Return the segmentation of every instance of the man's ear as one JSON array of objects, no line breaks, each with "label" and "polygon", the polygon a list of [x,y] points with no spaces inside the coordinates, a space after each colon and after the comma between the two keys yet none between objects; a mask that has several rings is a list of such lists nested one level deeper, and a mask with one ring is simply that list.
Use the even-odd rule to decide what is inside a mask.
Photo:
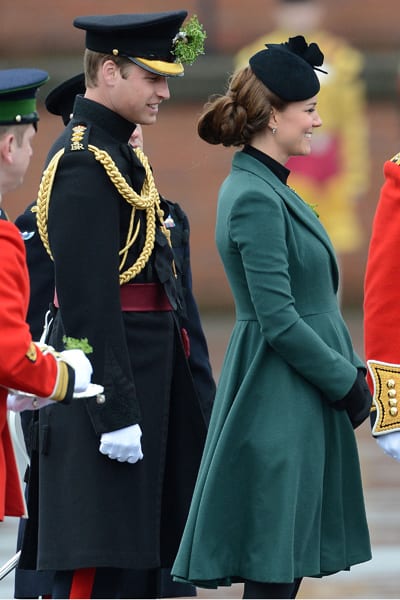
[{"label": "man's ear", "polygon": [[119,71],[119,68],[114,61],[110,60],[106,60],[102,65],[101,69],[102,73],[105,83],[109,85],[113,85],[115,81],[117,75]]},{"label": "man's ear", "polygon": [[0,153],[1,161],[5,164],[11,164],[13,161],[14,146],[16,141],[15,136],[12,132],[8,132],[0,140]]}]

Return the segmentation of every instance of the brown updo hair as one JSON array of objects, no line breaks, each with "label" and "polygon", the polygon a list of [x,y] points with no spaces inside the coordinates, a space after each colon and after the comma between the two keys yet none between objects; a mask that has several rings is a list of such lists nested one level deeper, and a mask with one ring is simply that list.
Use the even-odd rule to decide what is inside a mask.
[{"label": "brown updo hair", "polygon": [[221,144],[225,146],[239,146],[249,143],[253,136],[266,128],[269,122],[272,107],[282,111],[288,103],[281,99],[267,88],[254,74],[250,67],[246,66],[233,74],[229,82],[229,86],[225,95],[214,95],[205,106],[198,122],[198,134],[202,139],[211,144]]}]

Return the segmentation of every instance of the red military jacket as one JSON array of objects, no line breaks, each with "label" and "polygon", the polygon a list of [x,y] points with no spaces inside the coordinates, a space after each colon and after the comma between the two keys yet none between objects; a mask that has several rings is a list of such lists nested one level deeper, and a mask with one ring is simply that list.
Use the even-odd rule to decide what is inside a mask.
[{"label": "red military jacket", "polygon": [[29,279],[25,259],[25,249],[19,230],[11,222],[0,220],[0,521],[6,516],[22,516],[26,512],[10,434],[7,422],[7,388],[17,389],[43,397],[50,397],[55,387],[58,374],[57,360],[50,354],[44,355],[33,342],[26,320],[29,297]]},{"label": "red military jacket", "polygon": [[400,429],[400,153],[384,164],[384,174],[385,178],[374,218],[366,269],[364,296],[364,330],[365,356],[369,369],[369,384],[374,395],[373,408],[374,416],[373,435],[380,435]]}]

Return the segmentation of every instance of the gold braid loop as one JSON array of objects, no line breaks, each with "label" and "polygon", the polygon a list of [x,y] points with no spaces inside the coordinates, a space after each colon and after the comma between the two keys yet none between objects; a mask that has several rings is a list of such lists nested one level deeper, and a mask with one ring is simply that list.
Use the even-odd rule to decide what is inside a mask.
[{"label": "gold braid loop", "polygon": [[[121,285],[128,282],[141,272],[147,263],[151,255],[154,248],[155,241],[156,219],[155,208],[159,200],[159,195],[155,185],[154,180],[147,158],[140,150],[141,156],[138,154],[146,173],[146,178],[143,184],[140,196],[136,193],[121,174],[114,162],[108,153],[92,145],[88,145],[88,149],[94,153],[95,157],[103,166],[114,185],[123,198],[132,206],[136,209],[146,210],[146,235],[143,248],[135,263],[129,268],[120,274],[119,280]],[[125,248],[127,254],[130,244],[128,240]],[[122,265],[125,261],[126,257],[122,259]]]},{"label": "gold braid loop", "polygon": [[107,152],[92,145],[88,145],[88,149],[94,153],[96,159],[102,164],[111,180],[119,192],[128,203],[139,209],[145,210],[154,207],[157,201],[159,201],[159,195],[155,185],[152,173],[147,159],[142,152],[143,162],[139,156],[146,173],[146,178],[143,184],[142,190],[140,195],[136,192],[132,188],[121,174],[111,157]]},{"label": "gold braid loop", "polygon": [[[153,183],[155,188],[154,180],[153,178],[151,169],[148,162],[148,159],[140,148],[136,147],[134,151],[145,169],[146,173],[146,179],[143,185],[143,189],[147,190],[147,185]],[[156,189],[157,195],[155,199],[155,206],[159,220],[160,224],[160,228],[167,240],[170,247],[172,248],[171,235],[169,229],[165,225],[164,214],[160,204],[160,197]],[[175,262],[173,259],[172,264],[173,272],[176,278],[177,276]],[[149,191],[151,192],[151,188]]]},{"label": "gold braid loop", "polygon": [[64,152],[63,148],[54,155],[45,171],[43,173],[38,192],[36,218],[38,231],[43,244],[51,259],[54,260],[51,251],[48,239],[47,223],[48,219],[49,199],[54,180],[55,175],[59,160]]},{"label": "gold braid loop", "polygon": [[[156,224],[156,212],[160,222],[160,226],[170,245],[170,233],[164,225],[164,216],[160,204],[160,199],[147,158],[139,148],[134,149],[145,170],[146,175],[140,195],[136,193],[121,174],[116,165],[108,153],[92,145],[88,145],[88,149],[93,152],[97,161],[101,163],[110,179],[121,195],[134,209],[146,210],[146,234],[143,248],[135,263],[129,268],[120,274],[119,280],[121,285],[128,282],[141,272],[147,263],[154,249]],[[61,149],[52,159],[44,172],[40,183],[37,202],[37,211],[36,215],[39,234],[43,244],[50,257],[53,259],[49,243],[47,225],[50,197],[55,175],[59,161],[65,150]],[[128,251],[134,240],[128,239],[122,252],[121,269],[125,262]],[[138,233],[137,228],[134,235],[135,240]]]}]

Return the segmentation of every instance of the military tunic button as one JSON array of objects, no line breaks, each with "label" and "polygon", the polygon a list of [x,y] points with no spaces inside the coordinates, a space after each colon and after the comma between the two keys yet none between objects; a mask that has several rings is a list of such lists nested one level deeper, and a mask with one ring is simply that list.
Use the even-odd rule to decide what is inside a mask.
[{"label": "military tunic button", "polygon": [[391,407],[389,410],[391,416],[395,417],[396,415],[397,417],[398,411],[397,407]]},{"label": "military tunic button", "polygon": [[395,380],[393,379],[388,379],[388,380],[386,384],[388,388],[394,388],[395,386]]},{"label": "military tunic button", "polygon": [[397,404],[397,399],[393,398],[390,398],[389,401],[389,406],[396,406]]},{"label": "military tunic button", "polygon": [[395,398],[397,394],[396,390],[394,389],[389,389],[388,392],[388,397],[391,398]]},{"label": "military tunic button", "polygon": [[96,398],[97,405],[98,404],[104,404],[106,402],[105,395],[103,394],[98,394]]}]

